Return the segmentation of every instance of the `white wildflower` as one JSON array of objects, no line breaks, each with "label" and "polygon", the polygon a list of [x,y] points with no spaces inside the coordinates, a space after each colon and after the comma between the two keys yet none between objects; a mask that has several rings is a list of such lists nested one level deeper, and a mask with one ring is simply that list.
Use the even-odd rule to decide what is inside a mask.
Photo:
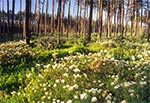
[{"label": "white wildflower", "polygon": [[72,103],[72,100],[69,100],[65,103]]},{"label": "white wildflower", "polygon": [[97,102],[99,100],[95,97],[92,97],[91,102]]},{"label": "white wildflower", "polygon": [[88,95],[85,93],[81,94],[80,95],[80,99],[83,100],[87,99]]}]

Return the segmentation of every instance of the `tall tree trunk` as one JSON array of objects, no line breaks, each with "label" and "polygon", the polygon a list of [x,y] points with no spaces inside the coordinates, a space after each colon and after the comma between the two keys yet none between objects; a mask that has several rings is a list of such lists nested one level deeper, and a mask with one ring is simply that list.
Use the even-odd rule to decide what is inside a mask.
[{"label": "tall tree trunk", "polygon": [[133,36],[133,26],[134,20],[135,14],[134,16],[135,12],[135,0],[131,1],[131,10],[132,8],[131,13],[131,30],[130,33],[131,31],[131,36]]},{"label": "tall tree trunk", "polygon": [[[34,13],[34,18],[36,22],[37,14],[37,0],[35,0],[35,4]],[[36,27],[37,29],[36,23],[34,26],[34,32],[37,33]]]},{"label": "tall tree trunk", "polygon": [[147,5],[147,10],[148,14],[147,12],[147,18],[146,19],[148,27],[147,28],[147,42],[149,42],[150,40],[149,41],[150,37],[150,15],[149,4],[149,0],[146,1]]},{"label": "tall tree trunk", "polygon": [[25,17],[25,26],[24,24],[25,28],[25,36],[26,44],[30,44],[30,33],[29,22],[30,10],[30,6],[29,8],[31,0],[26,0],[26,5],[25,10],[26,8]]},{"label": "tall tree trunk", "polygon": [[92,23],[93,11],[93,0],[91,0],[90,4],[90,8],[89,21],[88,33],[86,41],[87,41],[87,43],[91,41],[91,37],[92,29]]},{"label": "tall tree trunk", "polygon": [[86,22],[87,18],[86,20],[87,8],[87,0],[85,0],[84,3],[84,35],[86,35],[86,24],[87,26]]},{"label": "tall tree trunk", "polygon": [[128,25],[129,21],[128,17],[130,13],[129,14],[129,10],[130,0],[128,0],[127,3],[127,4],[126,17],[125,18],[126,22],[125,25],[126,23],[125,28],[125,35],[127,35],[128,29]]},{"label": "tall tree trunk", "polygon": [[[1,29],[2,31],[1,26],[1,14],[0,16],[0,42],[2,42],[2,32]],[[0,1],[0,12],[1,10],[1,0]]]},{"label": "tall tree trunk", "polygon": [[14,19],[15,7],[15,0],[13,0],[12,5],[12,15],[11,20],[12,18],[11,27],[11,31],[10,40],[13,40],[14,32]]},{"label": "tall tree trunk", "polygon": [[67,36],[68,38],[68,33],[70,30],[70,25],[71,27],[70,22],[70,10],[71,2],[72,1],[68,0],[68,14],[67,25],[68,29],[67,27]]},{"label": "tall tree trunk", "polygon": [[47,33],[47,17],[48,13],[47,15],[48,11],[48,5],[49,1],[48,3],[49,0],[46,0],[46,7],[45,20],[45,36]]},{"label": "tall tree trunk", "polygon": [[4,7],[5,9],[4,4],[4,0],[2,0],[2,21],[3,25],[2,28],[3,26],[2,31],[4,35],[5,32],[5,15],[4,17],[5,14]]},{"label": "tall tree trunk", "polygon": [[140,19],[141,25],[140,25],[142,29],[143,16],[143,9],[142,0],[141,2],[141,8]]},{"label": "tall tree trunk", "polygon": [[20,0],[20,9],[19,22],[19,29],[21,34],[22,30],[22,26],[21,24],[22,18],[22,12],[21,14],[22,10],[22,0]]},{"label": "tall tree trunk", "polygon": [[82,10],[82,3],[81,0],[79,6],[80,4],[80,14],[79,18],[80,16],[79,21],[79,36],[81,32],[82,34],[82,26],[81,28],[82,24],[82,20],[81,16]]},{"label": "tall tree trunk", "polygon": [[54,15],[54,10],[55,4],[54,0],[52,0],[52,11],[51,24],[51,33],[54,33],[54,27],[55,29],[54,22],[55,24],[54,20],[55,22]]},{"label": "tall tree trunk", "polygon": [[107,32],[106,37],[109,37],[110,35],[110,0],[108,0],[107,3],[107,10],[108,8],[107,13]]},{"label": "tall tree trunk", "polygon": [[[79,8],[80,2],[79,4],[80,0],[77,0],[77,14],[76,27],[76,33],[78,33],[79,31]],[[78,34],[76,34],[76,35],[77,35]]]},{"label": "tall tree trunk", "polygon": [[10,22],[9,9],[9,0],[7,0],[7,16],[8,28],[8,34],[10,37]]},{"label": "tall tree trunk", "polygon": [[115,28],[116,24],[116,17],[117,13],[116,8],[116,3],[115,1],[113,6],[114,14],[114,22],[113,31],[115,36],[116,36],[116,32]]},{"label": "tall tree trunk", "polygon": [[138,21],[139,11],[138,7],[136,7],[136,11],[135,22],[136,22],[135,27],[135,37],[137,35],[138,25]]},{"label": "tall tree trunk", "polygon": [[60,39],[61,27],[61,21],[62,23],[61,19],[61,15],[62,9],[61,11],[62,5],[61,7],[62,3],[62,0],[59,0],[58,3],[58,15],[57,13],[58,17],[58,30],[59,34],[58,35],[57,44],[60,44]]},{"label": "tall tree trunk", "polygon": [[40,28],[40,34],[44,33],[43,32],[43,20],[44,12],[45,0],[43,0],[42,5],[42,13],[40,21],[40,26],[41,30]]},{"label": "tall tree trunk", "polygon": [[101,41],[102,35],[102,26],[103,22],[102,22],[103,8],[103,0],[98,0],[98,8],[99,20],[98,19],[99,23],[99,35]]},{"label": "tall tree trunk", "polygon": [[40,30],[40,22],[41,16],[40,9],[40,5],[41,1],[39,0],[38,1],[38,7],[37,20],[37,32],[39,36]]},{"label": "tall tree trunk", "polygon": [[121,36],[123,36],[124,32],[124,2],[123,0],[123,5],[121,5]]},{"label": "tall tree trunk", "polygon": [[65,30],[63,29],[65,29],[64,24],[64,20],[65,8],[65,4],[66,0],[63,0],[62,4],[63,3],[62,18],[60,19],[62,19],[61,22],[62,20],[61,25],[61,29],[62,27],[61,32],[61,36],[63,34]]}]

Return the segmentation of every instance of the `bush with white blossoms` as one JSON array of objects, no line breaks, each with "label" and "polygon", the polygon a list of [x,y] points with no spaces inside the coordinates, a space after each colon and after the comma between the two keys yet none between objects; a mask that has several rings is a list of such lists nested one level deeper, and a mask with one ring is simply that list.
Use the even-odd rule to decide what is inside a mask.
[{"label": "bush with white blossoms", "polygon": [[[149,52],[150,48],[149,45],[145,44],[136,43],[125,40],[123,44],[119,46],[118,42],[112,40],[107,43],[105,40],[103,43],[93,43],[89,44],[85,47],[81,46],[75,46],[65,49],[60,50],[40,51],[39,55],[37,56],[38,60],[30,61],[32,65],[22,64],[15,68],[21,67],[23,68],[6,74],[6,72],[0,72],[1,74],[4,73],[4,74],[0,76],[0,103],[26,103],[24,102],[32,103],[150,103],[149,92],[150,88],[149,84],[150,76],[150,56]],[[35,58],[33,51],[30,47],[26,47],[26,55],[30,55]],[[4,49],[3,45],[1,45],[0,56],[8,55]],[[18,48],[16,54],[18,56],[23,52],[22,50],[18,51],[20,47],[15,47]],[[9,52],[14,51],[12,48],[8,50]],[[44,55],[46,55],[45,57],[39,58]],[[1,59],[1,63],[5,64]],[[10,48],[11,44],[8,45]],[[33,48],[36,50],[38,48]]]}]

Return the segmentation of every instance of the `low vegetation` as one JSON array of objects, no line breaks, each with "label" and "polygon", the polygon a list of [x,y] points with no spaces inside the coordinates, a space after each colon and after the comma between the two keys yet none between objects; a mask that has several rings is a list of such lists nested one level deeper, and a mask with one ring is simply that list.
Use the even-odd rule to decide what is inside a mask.
[{"label": "low vegetation", "polygon": [[109,40],[104,40],[100,42],[92,42],[85,46],[77,41],[72,42],[64,39],[62,45],[57,46],[50,42],[56,40],[45,37],[40,40],[34,40],[30,46],[25,45],[25,43],[21,41],[19,42],[13,42],[2,44],[0,46],[0,102],[3,103],[69,103],[131,103],[150,103],[150,50],[149,43],[145,42],[139,42],[135,38],[134,40],[123,38],[116,38]]}]

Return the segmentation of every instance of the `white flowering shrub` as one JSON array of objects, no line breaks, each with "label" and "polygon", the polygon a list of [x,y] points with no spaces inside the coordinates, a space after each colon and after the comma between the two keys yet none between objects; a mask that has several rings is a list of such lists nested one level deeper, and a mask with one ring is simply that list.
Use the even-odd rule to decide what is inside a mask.
[{"label": "white flowering shrub", "polygon": [[[140,45],[123,39],[123,43],[122,46],[116,47],[118,44],[116,46],[112,46],[111,43],[114,45],[115,41],[110,41],[107,49],[105,43],[101,45],[100,43],[93,44],[96,46],[94,51],[94,46],[91,46],[92,44],[90,44],[86,47],[80,46],[74,46],[69,48],[52,50],[39,51],[37,58],[39,56],[45,56],[43,59],[35,58],[39,60],[34,61],[35,65],[28,66],[29,69],[9,75],[1,75],[0,82],[0,102],[4,103],[8,102],[11,103],[15,103],[17,102],[22,103],[26,102],[33,103],[150,103],[150,85],[149,87],[150,80],[150,58],[149,45],[145,44],[144,43]],[[123,52],[119,51],[123,49]],[[142,45],[143,48],[139,47]],[[98,48],[98,44],[100,45]],[[50,55],[46,56],[45,55]]]}]

